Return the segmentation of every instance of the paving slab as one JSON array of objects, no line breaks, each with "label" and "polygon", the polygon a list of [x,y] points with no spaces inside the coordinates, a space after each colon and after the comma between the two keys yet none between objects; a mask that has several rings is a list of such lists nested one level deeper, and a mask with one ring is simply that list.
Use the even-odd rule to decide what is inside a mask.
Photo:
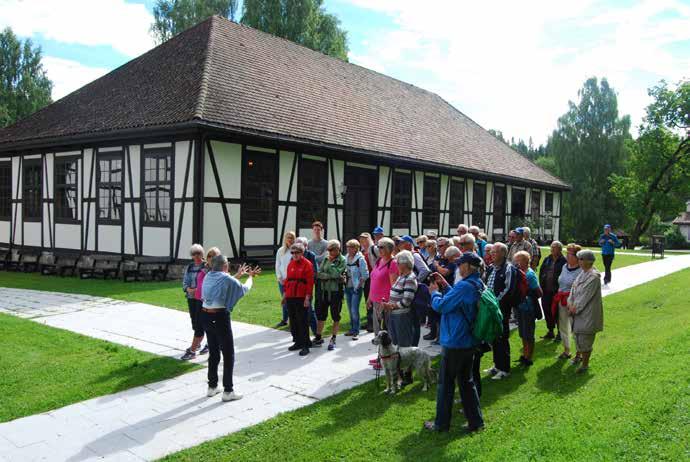
[{"label": "paving slab", "polygon": [[[308,405],[373,379],[376,375],[367,363],[376,353],[369,334],[362,335],[357,342],[340,335],[335,352],[316,347],[306,358],[286,350],[291,343],[289,333],[233,321],[236,355],[234,380],[236,391],[246,396],[240,401],[222,404],[220,395],[206,399],[206,370],[199,370],[171,379],[96,398],[48,412],[0,424],[0,460],[14,461],[45,460],[85,461],[89,460],[128,461],[154,460],[168,454],[239,430],[292,410]],[[154,353],[178,358],[188,345],[190,332],[188,315],[182,312],[138,303],[130,303],[95,297],[18,289],[0,288],[0,311]],[[689,267],[690,255],[681,255],[613,270],[613,282],[603,291],[606,296]],[[423,340],[422,347],[432,355],[440,351]]]}]

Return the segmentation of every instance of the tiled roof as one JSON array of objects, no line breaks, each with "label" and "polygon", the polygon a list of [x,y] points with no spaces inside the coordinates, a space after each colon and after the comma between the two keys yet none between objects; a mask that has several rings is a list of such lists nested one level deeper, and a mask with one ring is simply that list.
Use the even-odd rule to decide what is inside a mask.
[{"label": "tiled roof", "polygon": [[212,17],[14,125],[0,131],[0,150],[22,141],[104,133],[133,128],[170,126],[192,121],[323,145],[338,149],[364,152],[392,158],[400,158],[537,183],[563,189],[567,184],[543,170],[497,139],[473,121],[435,94],[362,67],[335,59],[285,40],[218,17]]}]

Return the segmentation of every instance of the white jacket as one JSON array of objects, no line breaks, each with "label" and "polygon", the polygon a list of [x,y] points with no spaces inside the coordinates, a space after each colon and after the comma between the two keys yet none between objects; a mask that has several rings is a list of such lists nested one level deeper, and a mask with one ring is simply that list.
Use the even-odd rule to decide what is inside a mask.
[{"label": "white jacket", "polygon": [[291,256],[290,249],[283,246],[281,246],[276,253],[275,270],[276,277],[281,283],[286,279],[287,275],[287,268],[289,264],[292,257]]}]

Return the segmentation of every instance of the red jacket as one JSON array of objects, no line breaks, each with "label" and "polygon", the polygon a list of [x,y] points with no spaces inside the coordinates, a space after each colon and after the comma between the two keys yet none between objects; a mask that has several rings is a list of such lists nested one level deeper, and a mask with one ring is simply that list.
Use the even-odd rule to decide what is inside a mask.
[{"label": "red jacket", "polygon": [[291,260],[287,268],[287,276],[284,282],[284,290],[285,298],[304,298],[312,295],[314,283],[314,271],[310,261],[303,257],[300,261]]}]

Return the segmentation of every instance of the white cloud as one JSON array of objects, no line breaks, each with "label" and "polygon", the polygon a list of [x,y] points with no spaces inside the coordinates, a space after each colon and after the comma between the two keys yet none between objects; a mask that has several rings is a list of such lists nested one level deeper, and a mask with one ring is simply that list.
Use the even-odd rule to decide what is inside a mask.
[{"label": "white cloud", "polygon": [[107,73],[109,69],[85,66],[75,61],[48,56],[45,56],[42,62],[48,76],[53,81],[52,98],[55,101]]},{"label": "white cloud", "polygon": [[143,4],[128,3],[123,0],[1,0],[0,5],[0,24],[2,28],[9,26],[20,36],[31,36],[41,33],[45,38],[65,43],[92,46],[102,45],[108,46],[128,56],[136,56],[154,47],[154,41],[148,31],[153,18]]},{"label": "white cloud", "polygon": [[360,52],[351,56],[352,60],[365,66],[374,63],[396,77],[438,93],[486,128],[500,129],[509,136],[524,137],[533,136],[536,142],[544,142],[555,126],[557,118],[567,110],[567,100],[576,98],[582,83],[590,76],[606,77],[619,94],[619,110],[632,116],[634,126],[639,123],[648,99],[645,89],[662,78],[672,81],[689,76],[690,54],[671,53],[665,46],[690,39],[690,7],[674,0],[646,0],[632,6],[613,9],[604,3],[591,1],[559,2],[542,0],[526,2],[487,2],[440,0],[420,6],[418,2],[410,0],[350,0],[354,5],[391,16],[396,28],[374,31]]}]

